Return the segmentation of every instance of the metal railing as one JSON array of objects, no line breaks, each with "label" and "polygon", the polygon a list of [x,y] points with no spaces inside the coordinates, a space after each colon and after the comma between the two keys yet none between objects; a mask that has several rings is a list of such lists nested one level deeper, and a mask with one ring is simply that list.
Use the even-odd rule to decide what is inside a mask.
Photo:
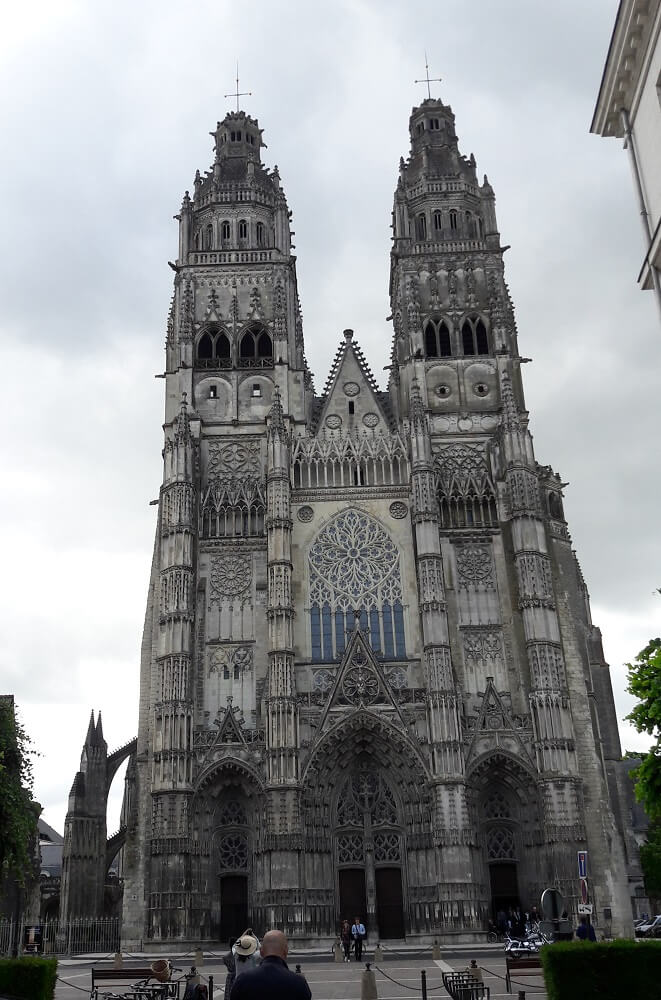
[{"label": "metal railing", "polygon": [[[40,926],[41,933],[33,937],[40,941],[41,953],[55,955],[88,954],[112,954],[120,949],[121,922],[120,918],[77,918],[68,921],[46,920]],[[0,920],[0,954],[8,955],[18,947],[18,952],[28,952],[34,950],[25,944],[27,938],[26,931],[31,925],[25,921]]]}]

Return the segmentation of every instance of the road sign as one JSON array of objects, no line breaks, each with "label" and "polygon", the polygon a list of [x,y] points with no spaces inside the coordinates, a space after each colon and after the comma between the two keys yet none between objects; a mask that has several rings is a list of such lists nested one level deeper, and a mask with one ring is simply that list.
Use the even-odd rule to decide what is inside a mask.
[{"label": "road sign", "polygon": [[588,903],[579,903],[577,908],[579,915],[592,915],[593,911],[593,905]]},{"label": "road sign", "polygon": [[581,904],[588,904],[589,897],[587,879],[582,877],[579,881],[580,883],[580,888]]},{"label": "road sign", "polygon": [[546,888],[542,894],[541,901],[542,911],[547,920],[552,920],[560,918],[565,908],[564,898],[558,889],[552,888]]},{"label": "road sign", "polygon": [[587,878],[587,864],[588,854],[587,850],[582,850],[577,852],[578,862],[578,874],[579,878],[583,879]]}]

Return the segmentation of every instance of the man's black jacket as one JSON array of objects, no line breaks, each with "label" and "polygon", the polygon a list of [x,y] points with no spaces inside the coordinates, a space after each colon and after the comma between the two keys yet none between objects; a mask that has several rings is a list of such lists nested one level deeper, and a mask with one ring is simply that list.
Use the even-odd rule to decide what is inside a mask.
[{"label": "man's black jacket", "polygon": [[235,981],[231,990],[231,1000],[311,1000],[311,992],[304,977],[289,970],[285,961],[277,956],[266,956],[257,969],[241,974]]}]

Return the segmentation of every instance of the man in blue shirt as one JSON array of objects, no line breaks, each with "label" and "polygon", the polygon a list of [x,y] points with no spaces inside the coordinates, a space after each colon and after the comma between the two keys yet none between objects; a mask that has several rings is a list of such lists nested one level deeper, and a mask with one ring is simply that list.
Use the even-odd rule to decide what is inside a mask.
[{"label": "man in blue shirt", "polygon": [[580,940],[596,941],[596,936],[594,928],[591,923],[589,923],[586,916],[581,916],[579,922],[576,932],[576,937]]},{"label": "man in blue shirt", "polygon": [[262,1000],[267,997],[271,1000],[311,1000],[311,993],[308,983],[304,977],[289,970],[286,961],[288,950],[288,943],[285,934],[278,930],[270,930],[263,936],[260,952],[263,960],[256,969],[246,972],[235,980],[231,990],[231,1000]]},{"label": "man in blue shirt", "polygon": [[354,951],[356,961],[360,961],[362,956],[362,943],[366,933],[364,924],[360,921],[360,917],[356,915],[351,930],[352,936],[354,940]]}]

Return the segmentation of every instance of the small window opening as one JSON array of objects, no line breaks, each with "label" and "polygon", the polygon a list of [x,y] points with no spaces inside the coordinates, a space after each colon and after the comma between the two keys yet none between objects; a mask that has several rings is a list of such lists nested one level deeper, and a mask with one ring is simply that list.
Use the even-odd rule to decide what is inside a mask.
[{"label": "small window opening", "polygon": [[416,235],[419,240],[425,240],[427,235],[426,219],[425,215],[422,213],[417,216],[416,221]]},{"label": "small window opening", "polygon": [[240,220],[238,229],[239,239],[247,239],[248,231],[248,226],[246,220]]},{"label": "small window opening", "polygon": [[431,118],[429,121],[430,130],[440,130],[440,120],[437,118]]},{"label": "small window opening", "polygon": [[355,405],[353,401],[349,401],[348,406],[348,410],[349,414],[354,414],[355,410]]},{"label": "small window opening", "polygon": [[450,209],[449,215],[450,229],[456,231],[457,229],[457,211],[454,209]]},{"label": "small window opening", "polygon": [[433,214],[433,226],[435,231],[440,231],[442,228],[442,215],[441,211],[436,210]]},{"label": "small window opening", "polygon": [[262,395],[261,386],[256,383],[252,383],[252,397],[261,397]]},{"label": "small window opening", "polygon": [[261,222],[257,222],[256,227],[256,238],[257,246],[262,247],[264,244],[264,224]]},{"label": "small window opening", "polygon": [[226,220],[221,223],[221,234],[223,240],[229,240],[231,237],[231,227],[229,221]]},{"label": "small window opening", "polygon": [[209,388],[209,398],[212,399],[216,399],[217,397],[217,386],[213,383]]}]

